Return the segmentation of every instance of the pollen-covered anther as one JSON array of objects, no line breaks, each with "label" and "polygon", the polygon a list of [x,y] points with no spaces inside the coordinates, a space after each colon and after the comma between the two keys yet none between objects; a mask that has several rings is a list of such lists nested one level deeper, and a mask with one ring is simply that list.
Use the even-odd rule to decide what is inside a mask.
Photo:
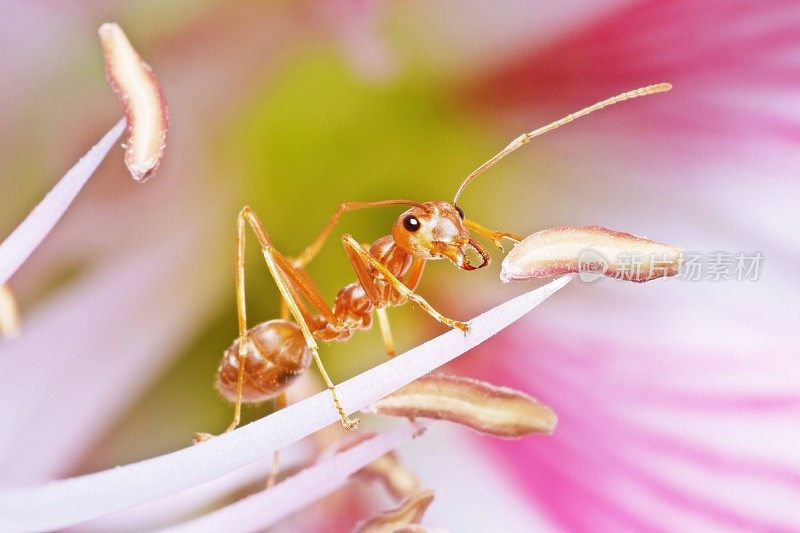
[{"label": "pollen-covered anther", "polygon": [[440,419],[459,423],[481,433],[508,439],[519,438],[532,433],[552,433],[558,420],[552,409],[520,391],[469,378],[439,373],[435,373],[420,378],[370,406],[368,410],[381,415]]},{"label": "pollen-covered anther", "polygon": [[20,319],[16,301],[12,292],[8,285],[0,284],[0,338],[12,339],[18,336],[20,332]]},{"label": "pollen-covered anther", "polygon": [[408,498],[397,508],[383,512],[357,525],[353,532],[360,533],[373,533],[394,532],[402,529],[407,526],[418,523],[433,500],[435,494],[430,490],[422,490],[414,494]]},{"label": "pollen-covered anther", "polygon": [[135,181],[144,181],[149,178],[158,166],[164,151],[168,126],[168,109],[161,87],[153,71],[141,58],[131,45],[127,37],[118,24],[106,23],[100,26],[99,34],[104,55],[107,78],[123,106],[127,120],[129,136],[126,142],[125,162]]},{"label": "pollen-covered anther", "polygon": [[566,226],[542,230],[527,237],[517,244],[504,259],[500,276],[503,283],[575,273],[594,279],[601,276],[636,282],[644,282],[663,277],[676,276],[680,271],[683,253],[680,247],[662,243],[643,237],[598,226]]}]

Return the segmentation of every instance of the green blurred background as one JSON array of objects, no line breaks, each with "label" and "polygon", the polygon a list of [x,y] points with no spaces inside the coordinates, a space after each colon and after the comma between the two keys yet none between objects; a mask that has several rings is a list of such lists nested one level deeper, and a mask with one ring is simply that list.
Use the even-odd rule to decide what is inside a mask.
[{"label": "green blurred background", "polygon": [[[212,262],[227,291],[195,331],[187,332],[187,344],[176,348],[176,360],[156,382],[147,384],[143,398],[118,421],[80,470],[94,470],[145,458],[184,446],[194,431],[221,432],[232,416],[232,408],[212,387],[221,354],[233,341],[237,327],[234,301],[235,213],[247,203],[259,214],[277,247],[289,256],[298,253],[315,237],[341,201],[407,198],[418,200],[450,199],[462,178],[507,143],[516,132],[510,129],[500,133],[458,96],[459,85],[467,85],[451,72],[426,63],[414,50],[414,35],[398,16],[387,18],[394,23],[384,30],[396,49],[405,50],[402,67],[380,80],[359,74],[326,38],[296,44],[266,74],[254,73],[252,82],[228,94],[228,109],[206,124],[207,130],[192,133],[207,144],[206,173],[190,179],[219,194],[213,217],[207,220],[219,260]],[[355,278],[336,237],[347,231],[366,243],[386,234],[402,208],[391,207],[345,214],[330,241],[308,269],[330,303],[337,290]],[[500,256],[492,250],[496,262],[488,270],[467,274],[443,263],[429,265],[419,291],[443,312],[463,319],[484,307],[480,297],[499,286],[497,275]],[[470,188],[462,203],[469,216],[489,225],[520,231],[535,221],[520,223],[508,209],[508,193],[520,181],[506,175],[519,171],[522,165],[511,160],[500,173],[485,177]],[[349,342],[324,345],[321,354],[334,380],[340,381],[382,361],[385,356],[377,327],[357,334]],[[249,325],[278,316],[278,294],[257,249],[250,240],[246,275]],[[123,25],[162,78],[169,100],[182,98],[170,86],[161,48],[141,40],[148,33],[156,42],[165,36],[135,23],[153,19],[150,10],[169,9],[156,2],[122,18]],[[402,308],[389,310],[397,347],[401,352],[443,330],[419,310]],[[244,423],[269,413],[273,406],[269,403],[244,409]],[[503,288],[491,298],[497,301],[518,290]],[[171,145],[168,154],[173,161],[187,156]],[[180,131],[179,114],[172,113],[172,129]],[[187,270],[209,268],[201,260]],[[170,180],[169,172],[161,172],[156,180]],[[272,6],[274,16],[281,19],[280,6]],[[282,6],[291,13],[292,4]]]}]

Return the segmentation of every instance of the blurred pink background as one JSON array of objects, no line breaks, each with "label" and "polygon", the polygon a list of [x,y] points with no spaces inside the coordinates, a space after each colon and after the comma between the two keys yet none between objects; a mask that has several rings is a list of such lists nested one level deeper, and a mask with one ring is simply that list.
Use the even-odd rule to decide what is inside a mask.
[{"label": "blurred pink background", "polygon": [[[789,2],[668,1],[556,2],[213,2],[7,3],[0,7],[0,189],[0,235],[7,236],[61,175],[122,115],[105,81],[96,30],[103,21],[117,21],[159,76],[170,105],[171,125],[166,157],[155,178],[141,186],[127,177],[120,151],[112,152],[52,234],[10,282],[22,309],[23,335],[0,346],[7,378],[0,390],[0,486],[28,485],[135,461],[188,445],[193,432],[224,430],[232,409],[212,388],[219,357],[236,335],[234,289],[235,216],[245,202],[257,210],[278,247],[289,256],[303,250],[342,200],[449,199],[464,176],[520,134],[619,92],[667,80],[673,91],[616,106],[541,137],[479,178],[459,201],[469,216],[487,226],[525,234],[556,225],[597,224],[674,243],[699,254],[761,252],[764,262],[756,280],[573,283],[522,322],[458,361],[453,370],[525,391],[554,407],[560,419],[555,435],[503,443],[443,424],[400,451],[404,461],[437,495],[423,523],[456,531],[789,530],[800,524],[798,308],[796,278],[800,152],[800,4]],[[419,292],[449,316],[465,319],[534,285],[500,285],[498,252],[492,267],[470,274],[440,263],[429,266]],[[324,346],[323,357],[338,382],[384,359],[377,328],[344,344]],[[278,315],[278,295],[254,249],[247,259],[251,324]],[[332,242],[308,270],[329,299],[354,277],[337,242]],[[390,310],[400,352],[442,331],[418,309]],[[337,230],[369,242],[386,233],[400,209],[349,214]],[[364,510],[355,505],[326,524],[347,531]],[[246,410],[248,421],[268,414],[269,405]]]}]

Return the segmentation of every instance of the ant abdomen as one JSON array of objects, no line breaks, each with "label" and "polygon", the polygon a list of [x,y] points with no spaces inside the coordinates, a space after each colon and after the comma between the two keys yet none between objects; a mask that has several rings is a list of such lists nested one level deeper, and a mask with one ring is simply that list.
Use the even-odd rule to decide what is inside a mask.
[{"label": "ant abdomen", "polygon": [[[247,352],[244,368],[244,380],[241,398],[243,402],[254,403],[261,402],[274,397],[281,392],[309,367],[313,356],[298,325],[287,320],[270,320],[256,326],[247,332]],[[238,370],[239,339],[236,339],[231,346],[224,354],[218,370],[217,387],[224,397],[231,401],[235,401]]]}]

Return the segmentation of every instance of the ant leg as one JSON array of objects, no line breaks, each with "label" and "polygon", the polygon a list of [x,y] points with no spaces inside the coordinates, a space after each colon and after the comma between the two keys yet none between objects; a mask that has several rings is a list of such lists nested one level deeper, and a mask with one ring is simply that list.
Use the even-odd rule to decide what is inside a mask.
[{"label": "ant leg", "polygon": [[[396,354],[388,316],[385,308],[381,307],[376,307],[375,311],[377,316],[384,344],[389,358],[392,358]],[[420,282],[425,264],[425,259],[414,257],[412,263],[402,281],[410,290],[414,291]],[[364,247],[367,252],[369,247]]]},{"label": "ant leg", "polygon": [[[246,235],[245,216],[250,208],[244,207],[237,217],[237,256],[236,281],[236,295],[238,326],[238,341],[239,347],[237,357],[237,364],[238,368],[236,390],[236,395],[233,419],[226,429],[225,433],[232,431],[238,426],[241,420],[242,388],[243,390],[245,361],[247,353],[247,325],[245,291],[245,279],[244,266]],[[195,433],[194,440],[197,444],[212,437],[209,433]]]},{"label": "ant leg", "polygon": [[264,259],[289,310],[295,319],[303,334],[308,348],[312,353],[315,362],[331,395],[344,427],[349,430],[354,430],[358,424],[358,420],[349,418],[343,408],[333,383],[324,367],[320,358],[317,344],[309,325],[308,314],[299,302],[298,293],[302,294],[326,318],[330,317],[332,321],[336,321],[335,317],[322,298],[307,275],[302,271],[293,267],[287,258],[280,254],[271,243],[260,221],[249,207],[244,207],[239,215],[240,225],[246,220],[253,230],[261,246]]},{"label": "ant leg", "polygon": [[361,247],[357,241],[348,233],[342,236],[342,242],[360,283],[369,297],[377,305],[381,303],[378,294],[378,290],[374,283],[374,273],[369,270],[368,265],[382,274],[385,280],[389,282],[393,288],[409,300],[417,304],[430,315],[438,321],[450,327],[460,329],[466,334],[469,330],[469,326],[465,323],[453,320],[444,316],[433,308],[424,298],[417,294],[399,280],[382,264]]},{"label": "ant leg", "polygon": [[280,305],[279,318],[283,320],[287,320],[290,318],[290,314],[289,309],[285,301],[281,297]]},{"label": "ant leg", "polygon": [[[379,307],[376,310],[383,340],[386,348],[387,354],[390,358],[396,354],[394,344],[387,312],[385,308]],[[414,257],[408,270],[402,281],[410,290],[415,291],[421,279],[424,270],[425,260],[421,258]],[[368,247],[364,248],[368,251]]]},{"label": "ant leg", "polygon": [[[272,465],[270,474],[266,481],[265,488],[268,489],[274,485],[279,471],[280,450],[276,449],[273,453]],[[274,412],[281,410],[287,406],[287,396],[285,392],[281,392],[276,398]],[[279,318],[282,320],[290,320],[290,314],[288,306],[285,300],[281,297]],[[304,314],[305,319],[310,321],[310,316],[303,305],[301,304],[302,300],[295,293],[295,298]],[[295,290],[290,283],[287,285],[294,291]]]},{"label": "ant leg", "polygon": [[[280,451],[276,449],[273,453],[273,458],[270,476],[268,478],[266,484],[267,489],[274,485],[279,471],[279,461]],[[280,394],[276,398],[276,407],[275,411],[285,408],[287,405],[287,397],[285,392]]]},{"label": "ant leg", "polygon": [[366,202],[344,202],[338,206],[318,237],[298,256],[291,261],[293,266],[297,268],[301,268],[306,265],[315,257],[331,234],[334,227],[343,213],[349,211],[391,205],[420,205],[417,203],[409,200],[397,199]]},{"label": "ant leg", "polygon": [[247,337],[245,290],[245,283],[244,264],[246,235],[245,234],[245,221],[243,217],[244,210],[237,216],[237,259],[236,282],[236,294],[239,341],[238,359],[237,363],[238,368],[235,405],[233,418],[225,432],[230,432],[239,425],[241,417],[242,389],[243,389],[245,361],[247,353]]},{"label": "ant leg", "polygon": [[523,237],[517,234],[492,230],[485,227],[471,220],[464,220],[464,224],[467,228],[492,241],[500,250],[504,252],[504,249],[501,242],[502,237],[517,243],[521,241]]},{"label": "ant leg", "polygon": [[[275,483],[279,472],[280,450],[276,449],[273,453],[273,457],[270,475],[267,479],[265,486],[266,489],[271,488]],[[287,406],[287,394],[284,391],[275,398],[275,407],[273,412],[279,411]],[[291,315],[287,304],[285,300],[281,297],[279,318],[282,320],[289,320]],[[296,289],[291,284],[287,284],[293,292],[300,308],[307,322],[311,318],[301,300],[299,296],[295,293]]]},{"label": "ant leg", "polygon": [[[236,292],[239,338],[238,369],[236,391],[236,398],[233,418],[225,432],[230,432],[238,426],[241,420],[241,414],[242,392],[244,380],[244,362],[247,352],[247,331],[244,264],[246,238],[245,227],[246,220],[253,226],[253,222],[250,218],[254,217],[248,207],[244,207],[237,218],[237,251]],[[261,244],[269,242],[261,225],[255,218],[258,227],[252,226]],[[280,279],[283,284],[289,286],[288,290],[292,295],[298,301],[296,288],[289,285],[282,273],[278,273],[276,280]],[[296,307],[305,323],[310,319],[310,315],[302,303]],[[288,318],[288,308],[284,297],[281,303],[281,316]],[[207,434],[197,434],[195,440],[200,441],[210,438]]]},{"label": "ant leg", "polygon": [[393,339],[387,313],[385,308],[380,307],[375,309],[379,324],[382,337],[388,357],[390,358],[394,357],[396,353],[395,351]]},{"label": "ant leg", "polygon": [[[375,311],[377,316],[383,341],[389,358],[393,358],[396,353],[387,312],[385,308],[381,307],[376,307]],[[410,266],[406,274],[401,282],[414,292],[420,281],[424,270],[425,260],[421,258],[414,257]],[[368,251],[369,247],[363,247]]]},{"label": "ant leg", "polygon": [[414,257],[410,266],[405,276],[402,281],[411,291],[415,291],[421,280],[426,262],[426,260],[422,258]]}]

